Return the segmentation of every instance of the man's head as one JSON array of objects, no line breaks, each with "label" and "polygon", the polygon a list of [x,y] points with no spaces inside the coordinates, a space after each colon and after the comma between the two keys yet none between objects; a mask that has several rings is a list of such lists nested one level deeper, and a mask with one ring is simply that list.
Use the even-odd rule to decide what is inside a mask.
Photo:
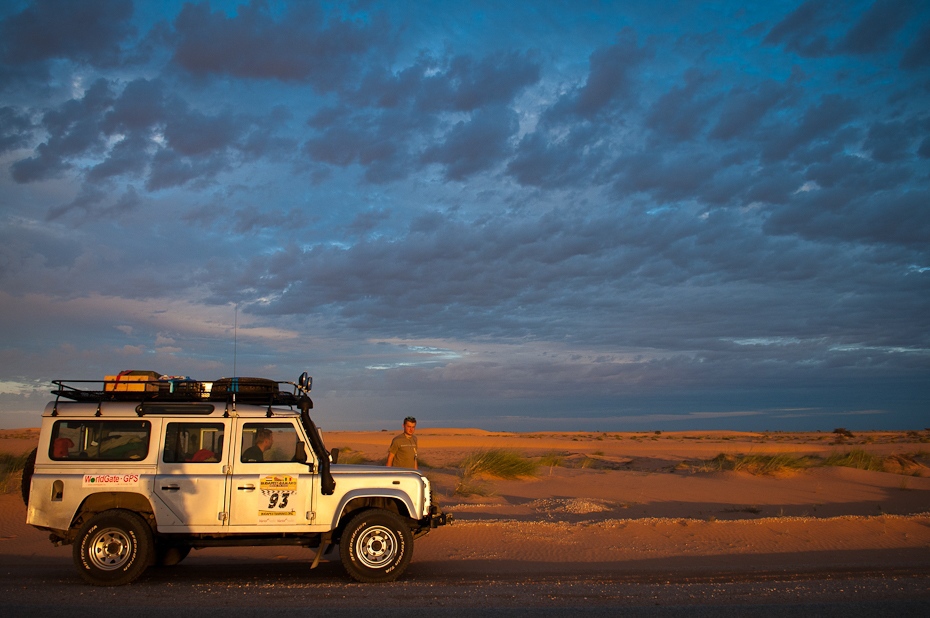
[{"label": "man's head", "polygon": [[409,436],[413,436],[416,426],[416,420],[413,416],[409,416],[404,419],[403,426],[405,435]]},{"label": "man's head", "polygon": [[267,429],[261,429],[256,432],[255,443],[263,452],[269,449],[273,443],[273,435],[271,431]]}]

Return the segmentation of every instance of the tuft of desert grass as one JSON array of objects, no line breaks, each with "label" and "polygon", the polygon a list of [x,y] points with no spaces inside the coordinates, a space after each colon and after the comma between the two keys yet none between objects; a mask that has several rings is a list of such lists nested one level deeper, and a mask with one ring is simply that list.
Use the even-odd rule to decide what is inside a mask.
[{"label": "tuft of desert grass", "polygon": [[846,467],[872,471],[884,471],[884,458],[867,452],[861,449],[854,449],[845,453],[833,453],[824,460],[822,465],[827,466],[831,466]]},{"label": "tuft of desert grass", "polygon": [[721,453],[712,459],[702,461],[697,468],[703,471],[742,471],[757,475],[781,475],[815,467],[847,467],[871,471],[882,471],[908,475],[921,476],[927,467],[921,463],[919,455],[897,455],[885,456],[875,455],[861,449],[854,449],[846,452],[835,452],[824,459],[811,456],[799,456],[788,454],[764,455],[738,455]]},{"label": "tuft of desert grass", "polygon": [[22,475],[22,471],[29,456],[29,452],[19,455],[15,455],[8,453],[0,453],[0,494],[6,494],[20,491]]},{"label": "tuft of desert grass", "polygon": [[463,460],[459,466],[462,470],[462,475],[468,477],[482,475],[504,479],[512,479],[531,476],[536,474],[538,464],[514,451],[506,449],[475,450]]},{"label": "tuft of desert grass", "polygon": [[461,470],[459,481],[453,493],[460,495],[489,495],[489,490],[480,482],[479,477],[491,477],[503,479],[513,479],[535,475],[539,464],[534,461],[525,458],[515,451],[504,449],[475,450],[463,460],[458,466]]},{"label": "tuft of desert grass", "polygon": [[743,471],[757,475],[776,475],[788,473],[812,467],[815,463],[812,458],[804,456],[796,456],[784,453],[772,455],[730,455],[722,453],[716,457],[703,463],[704,471]]}]

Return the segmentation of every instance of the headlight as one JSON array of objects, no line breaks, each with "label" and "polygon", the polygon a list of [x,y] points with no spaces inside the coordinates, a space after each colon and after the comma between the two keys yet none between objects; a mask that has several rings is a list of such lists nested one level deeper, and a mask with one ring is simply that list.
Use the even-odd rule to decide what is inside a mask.
[{"label": "headlight", "polygon": [[431,488],[430,481],[425,476],[421,476],[422,481],[424,486],[424,503],[422,507],[422,517],[425,517],[429,515],[429,511],[431,504]]}]

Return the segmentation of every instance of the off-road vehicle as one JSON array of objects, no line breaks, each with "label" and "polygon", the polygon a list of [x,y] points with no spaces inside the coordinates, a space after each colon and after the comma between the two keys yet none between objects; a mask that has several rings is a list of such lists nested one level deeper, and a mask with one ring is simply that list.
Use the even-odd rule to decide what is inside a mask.
[{"label": "off-road vehicle", "polygon": [[311,569],[325,552],[338,545],[342,563],[350,576],[361,582],[392,582],[404,572],[411,559],[414,539],[452,520],[432,503],[430,480],[416,470],[339,464],[337,450],[327,451],[321,433],[310,417],[312,380],[305,372],[296,383],[253,378],[230,378],[206,382],[145,372],[124,372],[101,381],[53,380],[55,399],[44,408],[39,445],[24,469],[23,488],[28,524],[49,532],[53,544],[73,544],[73,560],[82,577],[91,584],[108,586],[126,584],[137,579],[151,565],[169,566],[183,560],[193,548],[226,546],[294,545],[317,549]]}]

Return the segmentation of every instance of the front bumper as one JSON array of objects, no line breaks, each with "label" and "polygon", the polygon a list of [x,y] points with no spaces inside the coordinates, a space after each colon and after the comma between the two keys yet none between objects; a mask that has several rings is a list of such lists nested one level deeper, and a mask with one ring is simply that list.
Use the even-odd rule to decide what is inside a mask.
[{"label": "front bumper", "polygon": [[431,529],[452,523],[454,519],[454,515],[451,513],[444,513],[437,505],[432,505],[430,508],[430,513],[428,517],[429,522],[429,526]]}]

